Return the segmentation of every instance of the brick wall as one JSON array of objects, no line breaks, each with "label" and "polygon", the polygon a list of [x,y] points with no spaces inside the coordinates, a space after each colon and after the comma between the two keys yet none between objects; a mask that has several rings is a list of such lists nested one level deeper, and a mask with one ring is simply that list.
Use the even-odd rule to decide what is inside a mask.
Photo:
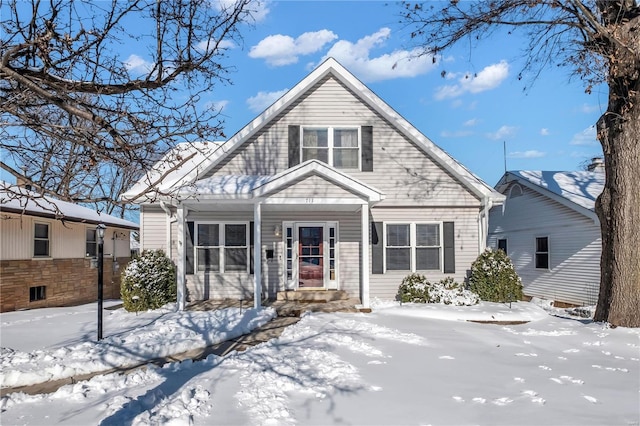
[{"label": "brick wall", "polygon": [[[90,259],[41,259],[37,260],[0,260],[0,312],[4,312],[25,309],[76,305],[97,301],[97,269]],[[112,258],[104,258],[103,289],[103,299],[120,299],[120,272],[123,271],[130,258],[117,258],[118,267],[114,271]],[[30,287],[46,286],[46,299],[30,302]]]}]

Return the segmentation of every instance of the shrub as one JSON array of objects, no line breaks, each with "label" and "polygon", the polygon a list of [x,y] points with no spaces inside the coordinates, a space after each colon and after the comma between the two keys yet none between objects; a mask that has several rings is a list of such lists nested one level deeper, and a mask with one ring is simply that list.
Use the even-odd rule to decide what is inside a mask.
[{"label": "shrub", "polygon": [[399,288],[397,298],[404,303],[439,303],[448,305],[463,306],[473,305],[478,303],[479,297],[456,282],[450,276],[437,283],[430,283],[424,275],[413,273],[404,278]]},{"label": "shrub", "polygon": [[121,282],[121,296],[126,311],[141,311],[159,308],[167,303],[176,301],[176,275],[175,266],[162,250],[145,250],[142,254],[129,262],[122,275]]},{"label": "shrub", "polygon": [[495,250],[487,249],[474,261],[471,267],[471,273],[469,280],[470,289],[479,295],[481,300],[495,302],[505,302],[521,300],[523,296],[523,291],[520,277],[518,276],[510,259],[503,250]]}]

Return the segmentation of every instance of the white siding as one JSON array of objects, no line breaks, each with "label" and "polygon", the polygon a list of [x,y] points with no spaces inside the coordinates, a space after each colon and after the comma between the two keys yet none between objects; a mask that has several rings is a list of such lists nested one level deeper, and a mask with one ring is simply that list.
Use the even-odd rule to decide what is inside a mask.
[{"label": "white siding", "polygon": [[[73,258],[86,258],[86,229],[95,229],[97,225],[92,225],[70,222],[62,222],[58,220],[8,213],[3,212],[0,221],[0,259],[5,260],[33,259],[34,223],[49,224],[49,240],[50,258],[60,259]],[[130,256],[129,230],[108,227],[105,231],[104,252],[106,256],[112,256],[115,249],[117,257],[126,257]],[[117,238],[113,240],[114,232]]]},{"label": "white siding", "polygon": [[141,250],[154,249],[158,249],[167,250],[167,216],[166,214],[159,205],[152,205],[146,204],[141,206],[140,210],[141,242]]},{"label": "white siding", "polygon": [[[490,211],[489,247],[497,247],[497,239],[507,238],[507,249],[517,271],[522,279],[525,295],[539,297],[579,305],[596,303],[599,289],[601,242],[599,225],[588,218],[530,189],[523,187],[523,196],[507,199],[504,208],[496,207]],[[548,237],[549,247],[549,270],[535,268],[535,237]],[[509,187],[504,193],[509,194]]]},{"label": "white siding", "polygon": [[[473,208],[441,209],[397,209],[381,209],[374,208],[371,212],[374,222],[454,222],[455,232],[455,274],[446,274],[442,272],[419,272],[426,276],[429,281],[436,282],[447,277],[453,277],[459,284],[464,282],[471,264],[478,257],[478,210]],[[397,294],[398,288],[403,278],[410,274],[410,271],[385,271],[385,274],[370,274],[370,297],[377,297],[382,299],[393,300]]]},{"label": "white siding", "polygon": [[381,190],[386,198],[378,206],[414,205],[451,206],[480,205],[479,200],[474,196],[451,175],[439,166],[420,149],[398,132],[396,128],[367,106],[352,92],[332,78],[326,78],[310,90],[308,94],[277,117],[259,133],[247,142],[207,175],[219,174],[223,175],[230,174],[271,175],[288,169],[288,125],[331,126],[373,126],[373,154],[374,172],[347,172],[352,176]]}]

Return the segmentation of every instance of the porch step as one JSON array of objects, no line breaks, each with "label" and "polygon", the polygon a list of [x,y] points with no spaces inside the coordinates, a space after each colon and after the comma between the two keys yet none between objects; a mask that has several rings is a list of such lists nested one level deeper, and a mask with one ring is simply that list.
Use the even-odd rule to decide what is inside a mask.
[{"label": "porch step", "polygon": [[346,291],[342,290],[303,290],[301,291],[283,291],[277,292],[276,299],[278,301],[293,301],[303,303],[323,303],[342,300],[348,300],[349,297]]},{"label": "porch step", "polygon": [[326,313],[337,312],[352,312],[350,313],[366,312],[356,306],[360,306],[360,300],[356,298],[350,298],[352,299],[339,300],[324,302],[306,302],[279,300],[268,302],[268,305],[276,310],[278,317],[300,317],[306,312],[322,312]]}]

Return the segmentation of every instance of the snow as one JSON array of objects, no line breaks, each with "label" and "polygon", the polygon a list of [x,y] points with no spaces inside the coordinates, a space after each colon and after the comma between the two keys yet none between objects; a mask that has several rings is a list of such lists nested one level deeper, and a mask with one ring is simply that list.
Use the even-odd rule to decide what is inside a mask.
[{"label": "snow", "polygon": [[[335,313],[307,313],[298,323],[286,328],[281,337],[241,352],[194,362],[171,363],[161,367],[150,366],[125,375],[107,374],[60,388],[56,393],[43,395],[9,394],[0,402],[2,424],[101,424],[105,425],[190,424],[252,424],[256,425],[333,424],[383,425],[398,424],[561,424],[566,425],[639,424],[640,418],[640,330],[615,327],[568,315],[566,310],[554,309],[543,302],[503,304],[481,302],[473,306],[422,305],[373,300],[371,314]],[[57,359],[60,369],[77,367],[75,357],[95,364],[100,347],[103,358],[119,356],[126,351],[137,356],[157,356],[169,347],[174,350],[232,334],[232,330],[247,330],[273,315],[269,309],[240,311],[231,309],[213,312],[172,312],[172,307],[137,315],[113,309],[105,319],[105,344],[91,341],[95,312],[88,306],[2,314],[2,346],[33,354],[31,373],[45,370],[57,352],[64,349],[66,357]],[[2,377],[24,367],[2,353]],[[47,330],[40,345],[24,338],[38,329]],[[482,324],[468,321],[530,321],[524,324]]]},{"label": "snow", "polygon": [[573,171],[569,172],[553,171],[514,171],[513,174],[533,184],[546,189],[582,207],[592,210],[594,210],[596,199],[604,189],[605,173],[598,171],[591,172],[585,171]]}]

